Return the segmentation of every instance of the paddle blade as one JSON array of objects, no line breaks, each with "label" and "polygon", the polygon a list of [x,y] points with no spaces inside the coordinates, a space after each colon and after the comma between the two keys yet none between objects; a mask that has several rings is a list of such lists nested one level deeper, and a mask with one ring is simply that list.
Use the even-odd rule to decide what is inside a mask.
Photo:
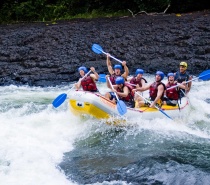
[{"label": "paddle blade", "polygon": [[103,52],[103,50],[101,46],[97,44],[93,44],[92,47],[92,51],[98,54],[102,54]]},{"label": "paddle blade", "polygon": [[65,100],[67,96],[67,94],[63,93],[64,94],[60,94],[52,103],[55,108],[59,107]]},{"label": "paddle blade", "polygon": [[210,79],[210,70],[205,70],[207,71],[203,71],[199,76],[199,80],[200,79],[205,81]]},{"label": "paddle blade", "polygon": [[120,115],[124,115],[127,111],[127,108],[125,104],[122,100],[118,100],[120,101],[117,101],[117,109]]},{"label": "paddle blade", "polygon": [[98,81],[100,82],[104,82],[102,83],[106,82],[106,74],[99,74],[99,78]]}]

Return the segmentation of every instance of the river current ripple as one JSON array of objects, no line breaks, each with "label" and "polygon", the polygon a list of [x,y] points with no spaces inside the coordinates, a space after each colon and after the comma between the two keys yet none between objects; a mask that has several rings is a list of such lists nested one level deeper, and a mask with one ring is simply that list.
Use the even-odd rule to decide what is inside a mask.
[{"label": "river current ripple", "polygon": [[[48,87],[6,86],[0,88],[0,169],[0,177],[1,185],[39,185],[94,184],[111,184],[115,185],[140,184],[177,184],[188,185],[209,184],[210,180],[210,108],[209,95],[210,81],[195,81],[189,95],[191,106],[189,114],[183,119],[178,118],[173,122],[163,115],[161,119],[154,118],[150,120],[143,120],[139,118],[127,121],[127,126],[119,127],[108,125],[103,121],[99,121],[92,118],[78,118],[69,111],[67,101],[63,103],[60,107],[56,109],[52,107],[51,103],[59,94],[67,92],[71,85],[67,86]],[[103,93],[107,90],[104,84],[99,84],[99,87]]]}]

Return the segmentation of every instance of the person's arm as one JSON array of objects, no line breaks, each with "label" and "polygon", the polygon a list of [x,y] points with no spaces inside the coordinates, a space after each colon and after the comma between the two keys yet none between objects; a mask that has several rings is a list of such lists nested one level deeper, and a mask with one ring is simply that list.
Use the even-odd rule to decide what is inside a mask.
[{"label": "person's arm", "polygon": [[160,99],[164,91],[164,86],[163,85],[159,85],[158,88],[157,96],[153,102],[151,103],[150,107],[154,107],[159,99]]},{"label": "person's arm", "polygon": [[146,85],[146,84],[144,79],[141,79],[142,88],[143,87]]},{"label": "person's arm", "polygon": [[128,87],[125,86],[123,89],[123,92],[116,92],[118,96],[119,95],[121,97],[127,97],[129,93],[129,91]]},{"label": "person's arm", "polygon": [[113,90],[110,84],[110,86],[112,91],[113,92],[117,93],[117,91],[118,85],[111,85],[113,86]]},{"label": "person's arm", "polygon": [[108,53],[107,56],[107,60],[106,61],[108,70],[111,76],[114,72],[111,64],[110,58],[110,55]]},{"label": "person's arm", "polygon": [[126,80],[129,74],[129,70],[127,66],[125,60],[124,62],[123,60],[122,65],[124,68],[124,73],[122,75]]},{"label": "person's arm", "polygon": [[178,84],[178,87],[182,89],[188,90],[188,87],[185,83],[185,85],[181,83],[182,84]]},{"label": "person's arm", "polygon": [[77,91],[78,90],[79,90],[81,86],[81,79],[83,78],[80,78],[78,82],[74,84]]},{"label": "person's arm", "polygon": [[143,86],[145,87],[138,87],[135,89],[133,89],[134,93],[136,91],[145,91],[149,89],[151,85],[152,84],[148,84],[148,85]]},{"label": "person's arm", "polygon": [[110,76],[108,75],[106,75],[106,81],[107,87],[111,89],[111,87],[110,83],[108,79]]},{"label": "person's arm", "polygon": [[90,74],[90,76],[94,81],[98,80],[99,76],[97,72],[96,72],[94,67],[91,67],[90,69],[93,73],[94,74]]},{"label": "person's arm", "polygon": [[[185,82],[187,81],[183,81],[180,85],[178,82],[179,87],[183,88],[180,86],[182,85],[183,86],[184,84],[185,88],[182,89],[185,89],[187,93],[190,91],[192,85],[192,81],[187,83]],[[192,76],[190,76],[188,80],[192,80]]]}]

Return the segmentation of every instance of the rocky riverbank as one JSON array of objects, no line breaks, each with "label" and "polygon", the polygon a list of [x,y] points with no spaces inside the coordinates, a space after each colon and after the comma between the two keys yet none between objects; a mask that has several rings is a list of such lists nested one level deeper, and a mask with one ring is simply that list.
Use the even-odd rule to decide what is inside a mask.
[{"label": "rocky riverbank", "polygon": [[[106,62],[106,56],[95,54],[91,49],[92,43],[97,43],[101,45],[105,51],[119,59],[127,61],[128,66],[131,74],[138,68],[142,68],[148,73],[153,73],[157,70],[161,70],[165,73],[174,72],[178,69],[178,64],[183,60],[188,62],[188,69],[191,74],[196,75],[203,71],[210,68],[210,11],[204,11],[178,15],[173,14],[167,15],[139,15],[135,17],[107,18],[83,20],[60,21],[55,24],[49,23],[27,23],[8,25],[0,25],[0,85],[5,85],[14,84],[19,85],[50,86],[59,85],[78,80],[78,73],[77,68],[82,65],[89,67],[94,66],[98,73],[107,73]],[[118,63],[113,60],[113,64]]]}]

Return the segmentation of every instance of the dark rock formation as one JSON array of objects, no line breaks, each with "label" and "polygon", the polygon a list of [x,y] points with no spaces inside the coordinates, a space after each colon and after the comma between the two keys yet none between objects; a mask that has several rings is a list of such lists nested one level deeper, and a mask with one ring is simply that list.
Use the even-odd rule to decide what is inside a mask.
[{"label": "dark rock formation", "polygon": [[[94,66],[98,73],[107,73],[106,62],[106,56],[95,54],[91,49],[92,43],[97,43],[101,45],[105,52],[109,52],[112,55],[121,60],[126,60],[131,74],[138,68],[142,68],[148,73],[153,73],[157,70],[161,70],[165,73],[174,72],[178,69],[179,62],[183,60],[188,62],[188,69],[191,74],[196,75],[205,70],[210,68],[210,11],[203,11],[176,16],[176,14],[151,16],[147,15],[140,15],[136,17],[109,18],[85,20],[79,20],[63,21],[52,24],[43,23],[3,25],[0,26],[0,85],[17,84],[24,84],[40,86],[51,86],[78,80],[79,77],[77,68],[82,65],[89,67]],[[113,60],[113,64],[118,63]]]}]

